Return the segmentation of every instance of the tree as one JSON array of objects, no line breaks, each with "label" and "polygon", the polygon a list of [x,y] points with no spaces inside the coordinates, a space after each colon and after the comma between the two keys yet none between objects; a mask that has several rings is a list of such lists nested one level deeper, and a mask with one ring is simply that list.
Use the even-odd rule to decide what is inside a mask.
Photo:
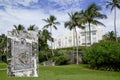
[{"label": "tree", "polygon": [[82,16],[82,21],[84,24],[88,24],[89,30],[89,36],[90,46],[91,44],[91,24],[95,25],[99,25],[106,26],[104,24],[97,20],[98,19],[105,19],[108,17],[106,15],[101,13],[100,10],[101,12],[102,8],[94,3],[90,5],[89,5],[87,9],[82,11],[83,17]]},{"label": "tree", "polygon": [[6,59],[2,59],[2,55],[3,57],[5,55],[6,57],[7,45],[7,36],[5,34],[1,34],[3,35],[0,35],[0,57],[3,61],[4,60]]},{"label": "tree", "polygon": [[29,31],[34,31],[39,30],[37,29],[39,28],[34,25],[30,25],[28,28]]},{"label": "tree", "polygon": [[108,40],[113,41],[115,40],[115,35],[114,31],[111,31],[109,32],[103,36],[104,40]]},{"label": "tree", "polygon": [[65,22],[64,24],[66,29],[67,28],[71,30],[73,30],[73,38],[74,48],[75,46],[75,38],[76,40],[76,48],[77,56],[77,60],[76,64],[80,63],[78,61],[78,37],[77,39],[78,35],[77,37],[77,32],[76,28],[79,27],[80,28],[82,26],[80,22],[79,23],[80,16],[78,12],[74,12],[76,13],[70,13],[72,14],[68,13],[68,14],[70,18],[70,20]]},{"label": "tree", "polygon": [[117,8],[120,9],[120,0],[114,0],[110,1],[105,2],[107,3],[106,8],[111,7],[111,12],[114,8],[114,29],[116,41],[119,41],[117,40],[117,36],[116,23],[116,10]]},{"label": "tree", "polygon": [[[39,31],[38,34],[38,42],[39,50],[41,53],[42,55],[45,55],[47,60],[48,60],[48,54],[49,50],[48,52],[49,48],[47,43],[48,39],[49,41],[53,41],[53,37],[52,39],[51,34],[48,30],[44,29],[43,31]],[[42,54],[42,53],[46,53],[44,54]]]},{"label": "tree", "polygon": [[[61,24],[55,20],[57,20],[55,16],[51,15],[50,16],[50,17],[46,19],[43,19],[43,22],[44,20],[47,24],[42,28],[50,28],[50,32],[52,36],[52,28],[56,29],[57,30],[56,24],[57,25]],[[51,47],[52,55],[54,56],[53,48],[52,41],[51,42]]]},{"label": "tree", "polygon": [[25,30],[25,27],[23,25],[19,24],[18,26],[14,25],[13,25],[16,30],[18,31],[23,30]]}]

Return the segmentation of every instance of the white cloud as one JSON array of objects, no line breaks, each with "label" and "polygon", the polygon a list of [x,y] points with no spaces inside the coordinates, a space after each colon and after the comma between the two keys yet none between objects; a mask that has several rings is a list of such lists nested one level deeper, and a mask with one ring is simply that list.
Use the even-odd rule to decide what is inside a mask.
[{"label": "white cloud", "polygon": [[[1,16],[0,23],[1,21],[0,26],[0,34],[5,33],[7,33],[7,31],[12,30],[14,28],[13,25],[23,24],[26,28],[27,27],[31,24],[34,24],[40,28],[38,29],[42,29],[42,28],[45,24],[45,22],[41,20],[44,19],[48,18],[50,14],[45,14],[43,10],[42,9],[36,10],[31,10],[21,9],[17,9],[7,8],[6,11],[0,10],[0,18]],[[61,25],[57,26],[58,28],[58,30],[57,31],[53,29],[53,32],[54,36],[62,33],[66,31],[64,31],[64,27],[63,23],[67,20],[68,20],[68,18],[67,13],[65,13],[54,11],[50,11],[52,12],[51,14],[56,16],[57,17],[57,21],[61,22]]]},{"label": "white cloud", "polygon": [[[21,4],[25,6],[29,6],[31,2],[32,3],[35,3],[39,1],[37,0],[0,0],[0,5],[5,5],[3,6],[14,5]],[[6,5],[6,4],[7,4],[8,5]]]},{"label": "white cloud", "polygon": [[[44,10],[42,9],[37,9],[33,10],[25,9],[16,8],[12,8],[11,5],[10,5],[6,8],[5,12],[4,10],[0,10],[0,34],[5,33],[7,33],[7,31],[13,29],[13,25],[16,24],[14,25],[22,24],[26,26],[24,27],[28,27],[31,24],[35,24],[37,26],[41,29],[45,24],[45,22],[41,20],[44,19],[46,19],[51,14],[55,15],[57,18],[60,23],[61,21],[61,25],[56,27],[58,27],[58,30],[53,30],[53,34],[54,36],[65,33],[68,30],[64,28],[64,22],[68,20],[69,20],[69,15],[68,17],[67,12],[71,12],[73,8],[76,11],[80,11],[80,8],[76,7],[78,6],[72,7],[71,8],[64,11],[60,11],[60,12],[54,9],[55,10],[50,10],[49,13],[44,13]],[[113,27],[113,13],[108,12],[108,19],[104,20],[100,20],[106,25],[106,27],[105,31],[107,32],[108,31],[114,30]],[[69,4],[76,3],[75,6],[78,2],[79,1],[83,1],[81,0],[50,0],[56,2],[62,5],[65,5],[63,6],[64,8],[66,4]],[[8,1],[8,5],[9,4],[13,4],[9,2],[9,1],[13,2],[11,1],[16,1],[16,3],[21,3],[23,2],[23,4],[27,6],[28,5],[33,1],[37,2],[39,0],[10,0],[5,0],[6,3]],[[120,20],[120,14],[119,16],[120,11],[118,9],[117,12],[118,10],[117,15],[117,30],[119,33],[120,36],[120,26],[119,28],[120,24],[119,22]],[[0,5],[3,4],[3,3],[0,3]],[[0,2],[3,1],[1,0],[0,0]],[[25,1],[25,4],[24,2]]]},{"label": "white cloud", "polygon": [[59,5],[60,7],[58,10],[66,12],[72,12],[80,10],[79,11],[81,10],[80,6],[81,6],[83,0],[50,0],[50,2],[54,2],[56,3],[52,5]]},{"label": "white cloud", "polygon": [[78,2],[82,0],[50,0],[52,1],[60,4],[61,5],[65,5],[75,3],[80,3]]},{"label": "white cloud", "polygon": [[5,11],[0,10],[0,17],[1,15],[0,23],[1,21],[0,28],[0,33],[5,33],[9,30],[12,29],[14,24],[16,25],[21,24],[22,24],[28,27],[30,24],[35,24],[41,28],[43,26],[44,22],[42,22],[42,19],[48,17],[48,14],[43,13],[42,10],[31,10],[33,11],[29,10],[17,9],[8,9]]}]

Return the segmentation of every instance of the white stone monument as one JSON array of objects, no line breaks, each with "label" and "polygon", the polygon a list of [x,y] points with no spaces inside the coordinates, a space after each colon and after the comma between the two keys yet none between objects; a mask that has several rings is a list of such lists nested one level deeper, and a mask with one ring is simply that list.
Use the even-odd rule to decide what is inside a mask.
[{"label": "white stone monument", "polygon": [[37,53],[38,55],[38,45],[37,32],[31,31],[20,31],[12,30],[14,31],[9,31],[7,37],[7,45],[8,51],[7,49],[8,53],[7,57],[8,65],[8,76],[14,76],[23,77],[21,76],[26,77],[24,76],[31,77],[38,77],[38,73],[37,69],[38,71],[37,67],[38,69],[37,65],[38,59]]}]

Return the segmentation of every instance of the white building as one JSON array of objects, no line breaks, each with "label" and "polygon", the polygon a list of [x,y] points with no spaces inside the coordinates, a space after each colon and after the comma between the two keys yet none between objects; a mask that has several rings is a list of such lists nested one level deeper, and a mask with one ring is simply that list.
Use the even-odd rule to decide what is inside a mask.
[{"label": "white building", "polygon": [[[54,38],[53,48],[55,49],[58,48],[63,48],[70,47],[74,46],[74,43],[76,46],[76,38],[73,38],[73,30],[69,31],[62,35],[60,35]],[[77,33],[78,45],[81,46],[85,46],[85,45],[89,46],[90,45],[89,36],[89,27],[86,27],[86,29],[77,29]],[[97,42],[101,40],[102,40],[102,36],[104,35],[104,27],[98,26],[91,26],[91,42],[92,44]]]}]

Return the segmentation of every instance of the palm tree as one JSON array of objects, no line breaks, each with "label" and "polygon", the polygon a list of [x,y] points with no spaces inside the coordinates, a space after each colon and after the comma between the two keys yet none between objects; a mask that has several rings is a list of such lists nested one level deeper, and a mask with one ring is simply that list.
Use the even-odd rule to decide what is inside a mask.
[{"label": "palm tree", "polygon": [[13,25],[16,30],[21,31],[19,30],[24,30],[25,28],[23,25],[19,24],[18,26],[14,25]]},{"label": "palm tree", "polygon": [[[52,15],[50,15],[50,17],[46,19],[43,19],[43,22],[44,20],[47,24],[42,28],[50,28],[50,32],[52,36],[52,29],[53,27],[56,31],[57,29],[56,25],[60,25],[60,23],[56,21],[56,17]],[[52,54],[54,57],[53,48],[52,42],[51,40],[51,46]]]},{"label": "palm tree", "polygon": [[[76,28],[78,27],[79,29],[81,27],[81,23],[79,23],[80,16],[78,12],[74,12],[76,13],[70,13],[72,14],[68,13],[68,14],[70,18],[70,20],[68,21],[66,21],[64,25],[65,25],[65,28],[67,28],[71,30],[73,30],[73,41],[74,45],[73,45],[75,48],[75,42],[76,42],[76,48],[77,52],[76,50],[77,54],[76,52],[77,57],[77,61],[76,64],[80,63],[78,61],[78,39],[77,32]],[[75,40],[76,40],[76,41],[75,41]]]},{"label": "palm tree", "polygon": [[18,26],[14,25],[13,25],[18,34],[19,34],[20,31],[25,30],[25,27],[23,25],[19,24]]},{"label": "palm tree", "polygon": [[111,31],[107,33],[108,34],[103,35],[104,40],[108,40],[112,41],[115,40],[115,35],[114,31]]},{"label": "palm tree", "polygon": [[106,8],[111,7],[111,12],[114,8],[114,29],[116,41],[119,41],[117,40],[117,36],[116,23],[116,10],[117,8],[120,9],[120,0],[114,0],[110,1],[105,2],[107,3]]},{"label": "palm tree", "polygon": [[34,25],[30,25],[28,28],[29,31],[34,31],[39,30],[37,29],[39,28]]},{"label": "palm tree", "polygon": [[90,5],[89,5],[87,9],[82,11],[83,17],[82,16],[82,21],[84,24],[88,24],[89,30],[89,36],[90,46],[91,44],[91,24],[96,25],[100,25],[105,26],[105,25],[97,20],[98,19],[104,19],[108,17],[104,14],[103,14],[99,12],[103,9],[102,8],[94,3]]}]

